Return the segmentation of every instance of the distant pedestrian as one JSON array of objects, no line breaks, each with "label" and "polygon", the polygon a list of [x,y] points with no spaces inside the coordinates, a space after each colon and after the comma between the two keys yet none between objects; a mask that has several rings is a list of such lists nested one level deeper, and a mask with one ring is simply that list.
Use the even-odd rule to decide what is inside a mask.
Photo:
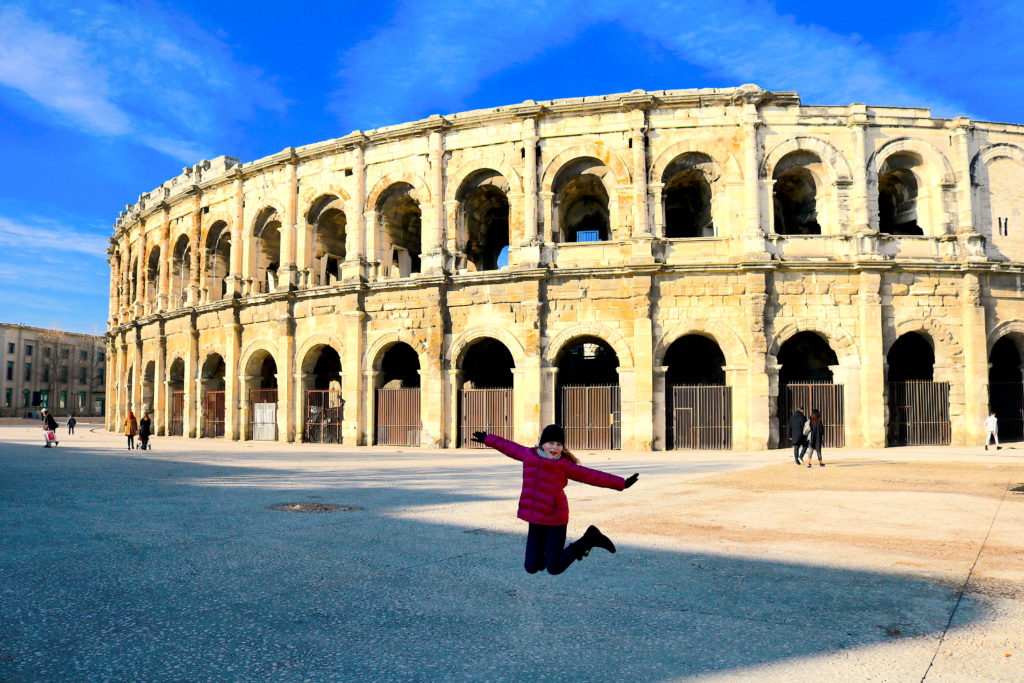
[{"label": "distant pedestrian", "polygon": [[984,421],[984,428],[986,432],[985,450],[988,450],[989,444],[994,441],[997,450],[1001,449],[998,437],[998,422],[996,413],[993,410]]},{"label": "distant pedestrian", "polygon": [[131,450],[135,448],[135,437],[138,432],[138,425],[137,420],[133,412],[129,411],[128,415],[124,423],[125,434],[127,438],[128,449]]},{"label": "distant pedestrian", "polygon": [[812,411],[808,424],[807,444],[811,450],[811,454],[807,458],[807,468],[812,467],[812,462],[813,456],[816,452],[819,462],[819,466],[823,467],[822,456],[822,451],[824,436],[824,427],[820,410],[815,408]]},{"label": "distant pedestrian", "polygon": [[67,422],[68,431],[69,435],[73,435],[74,433],[75,426],[77,422],[76,418],[72,414],[69,418]]},{"label": "distant pedestrian", "polygon": [[789,421],[788,426],[789,433],[793,446],[794,463],[798,465],[802,464],[802,459],[807,450],[807,433],[805,430],[807,419],[804,412],[804,408],[800,407],[794,412]]},{"label": "distant pedestrian", "polygon": [[574,561],[582,560],[595,546],[616,553],[614,543],[595,526],[589,526],[582,537],[565,547],[565,542],[569,511],[564,489],[570,479],[594,486],[622,490],[631,486],[637,481],[639,474],[633,474],[628,479],[582,466],[574,455],[564,448],[565,435],[562,426],[550,425],[543,429],[538,447],[526,447],[492,434],[473,432],[472,440],[486,445],[523,464],[523,481],[517,517],[529,523],[524,566],[527,572],[532,574],[545,569],[552,575],[563,573]]},{"label": "distant pedestrian", "polygon": [[52,445],[57,445],[60,443],[56,439],[56,431],[58,424],[52,414],[46,409],[42,409],[41,413],[43,426],[45,443],[44,447],[48,448]]},{"label": "distant pedestrian", "polygon": [[139,423],[139,439],[140,447],[143,451],[149,449],[149,441],[152,431],[152,424],[148,413],[144,413],[142,418]]}]

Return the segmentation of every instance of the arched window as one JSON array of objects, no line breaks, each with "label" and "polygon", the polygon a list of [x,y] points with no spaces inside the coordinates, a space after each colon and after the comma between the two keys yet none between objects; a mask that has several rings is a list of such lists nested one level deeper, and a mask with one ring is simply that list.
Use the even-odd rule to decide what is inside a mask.
[{"label": "arched window", "polygon": [[509,245],[509,213],[510,205],[507,197],[508,185],[503,176],[495,171],[485,170],[475,174],[465,182],[457,195],[459,206],[458,222],[462,249],[466,255],[467,267],[471,271],[493,270],[499,268],[499,257]]},{"label": "arched window", "polygon": [[918,177],[914,170],[921,165],[921,160],[913,154],[895,154],[885,160],[878,177],[879,232],[900,235],[923,235],[925,231],[918,225],[918,202],[919,186]]},{"label": "arched window", "polygon": [[691,152],[677,157],[665,170],[661,179],[663,184],[662,196],[664,205],[664,237],[670,238],[714,237],[715,229],[712,218],[712,194],[709,176],[714,163],[707,155]]},{"label": "arched window", "polygon": [[783,235],[816,235],[823,234],[818,215],[818,200],[820,179],[824,177],[822,162],[814,153],[802,150],[789,153],[779,161],[773,173],[774,184],[773,188],[774,232]]},{"label": "arched window", "polygon": [[319,198],[313,205],[307,217],[308,223],[315,227],[312,260],[315,287],[336,284],[341,278],[341,265],[346,257],[346,239],[347,219],[342,207],[342,201],[334,195],[326,195]]},{"label": "arched window", "polygon": [[187,299],[187,292],[191,276],[191,245],[186,235],[181,235],[176,242],[173,252],[171,276],[171,291],[172,301],[179,306],[185,304]]},{"label": "arched window", "polygon": [[415,273],[421,272],[421,208],[414,189],[409,183],[400,182],[392,185],[382,194],[378,202],[379,227],[382,237],[382,247],[381,276],[385,278],[407,277]]},{"label": "arched window", "polygon": [[160,267],[161,252],[159,246],[154,246],[150,251],[149,257],[147,263],[147,278],[146,276],[147,287],[146,300],[150,302],[155,301],[159,289]]},{"label": "arched window", "polygon": [[266,208],[260,213],[254,227],[254,235],[256,242],[256,275],[254,285],[257,292],[272,292],[276,290],[278,285],[278,272],[281,262],[281,222],[276,210],[272,208]]},{"label": "arched window", "polygon": [[231,250],[231,234],[225,221],[218,221],[209,230],[206,243],[206,283],[209,299],[214,300],[223,298],[227,292],[227,279],[230,270]]},{"label": "arched window", "polygon": [[554,241],[574,242],[607,241],[611,236],[609,196],[603,179],[610,174],[610,169],[600,160],[588,157],[574,160],[561,169],[556,176],[552,186],[554,194],[556,224],[553,231]]}]

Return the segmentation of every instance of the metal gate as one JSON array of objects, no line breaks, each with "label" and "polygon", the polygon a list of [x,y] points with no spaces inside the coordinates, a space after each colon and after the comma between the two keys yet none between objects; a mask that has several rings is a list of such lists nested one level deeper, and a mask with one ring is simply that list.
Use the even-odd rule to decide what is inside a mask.
[{"label": "metal gate", "polygon": [[671,387],[671,428],[670,441],[672,449],[700,449],[715,450],[732,448],[732,409],[731,386],[718,386],[679,385]]},{"label": "metal gate", "polygon": [[277,411],[278,389],[251,389],[249,397],[249,408],[250,436],[251,440],[272,441],[277,440]]},{"label": "metal gate", "polygon": [[225,433],[225,391],[208,391],[203,394],[202,419],[202,437],[211,438],[223,437]]},{"label": "metal gate", "polygon": [[919,445],[948,445],[952,439],[949,416],[949,383],[920,380],[889,382],[888,386],[889,408],[889,420],[887,434],[887,445],[894,446]]},{"label": "metal gate", "polygon": [[420,388],[397,388],[389,389],[383,388],[377,390],[376,403],[376,444],[392,446],[419,446],[422,427],[420,407]]},{"label": "metal gate", "polygon": [[810,382],[806,383],[792,383],[784,386],[780,392],[778,407],[778,416],[780,431],[779,448],[791,447],[792,443],[789,435],[788,424],[791,415],[796,409],[803,407],[808,418],[813,409],[821,410],[824,427],[823,447],[828,448],[843,447],[845,443],[844,422],[844,386],[835,384]]},{"label": "metal gate", "polygon": [[339,390],[306,390],[303,441],[311,443],[342,443],[342,427],[344,404]]},{"label": "metal gate", "polygon": [[461,391],[460,424],[459,446],[465,448],[485,448],[485,445],[471,441],[473,431],[482,431],[511,440],[513,436],[513,390],[509,388],[488,388],[484,389],[465,389]]},{"label": "metal gate", "polygon": [[1024,438],[1024,383],[1018,382],[990,382],[989,387],[989,409],[997,413],[998,425],[998,434],[1000,441],[1018,441]]},{"label": "metal gate", "polygon": [[168,436],[183,436],[183,421],[185,398],[183,389],[182,391],[170,391],[170,407],[171,409]]},{"label": "metal gate", "polygon": [[620,388],[614,384],[610,386],[563,386],[561,392],[561,423],[565,430],[568,449],[593,449],[604,450],[621,448]]}]

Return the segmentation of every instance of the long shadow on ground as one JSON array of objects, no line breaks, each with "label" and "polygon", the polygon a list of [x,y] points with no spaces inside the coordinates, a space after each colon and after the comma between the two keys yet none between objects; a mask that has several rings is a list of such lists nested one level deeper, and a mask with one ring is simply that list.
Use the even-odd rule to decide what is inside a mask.
[{"label": "long shadow on ground", "polygon": [[[472,518],[459,517],[461,504],[497,498],[486,491],[496,478],[516,481],[519,469],[498,456],[493,467],[456,471],[425,467],[346,474],[209,465],[115,455],[102,449],[43,450],[5,445],[0,454],[0,512],[4,521],[0,550],[0,680],[652,680],[728,671],[943,631],[955,596],[953,589],[888,574],[626,546],[614,557],[598,551],[560,576],[528,575],[521,568],[525,523],[515,533],[481,528]],[[302,515],[270,511],[268,504],[306,500],[358,506],[360,511]],[[452,523],[411,521],[403,512],[436,505]],[[985,605],[965,598],[958,608],[965,624],[983,617]],[[502,497],[512,517],[516,499]]]}]

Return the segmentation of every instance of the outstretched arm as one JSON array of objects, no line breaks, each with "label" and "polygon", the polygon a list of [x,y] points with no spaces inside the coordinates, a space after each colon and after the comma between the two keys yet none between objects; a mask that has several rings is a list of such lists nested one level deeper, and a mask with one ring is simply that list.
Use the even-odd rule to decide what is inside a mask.
[{"label": "outstretched arm", "polygon": [[626,486],[626,480],[619,476],[593,469],[580,465],[571,463],[567,471],[567,476],[572,480],[595,486],[614,489],[622,491]]},{"label": "outstretched arm", "polygon": [[482,432],[474,432],[473,436],[473,440],[491,447],[509,457],[522,462],[530,453],[531,449],[493,434],[486,434]]}]

